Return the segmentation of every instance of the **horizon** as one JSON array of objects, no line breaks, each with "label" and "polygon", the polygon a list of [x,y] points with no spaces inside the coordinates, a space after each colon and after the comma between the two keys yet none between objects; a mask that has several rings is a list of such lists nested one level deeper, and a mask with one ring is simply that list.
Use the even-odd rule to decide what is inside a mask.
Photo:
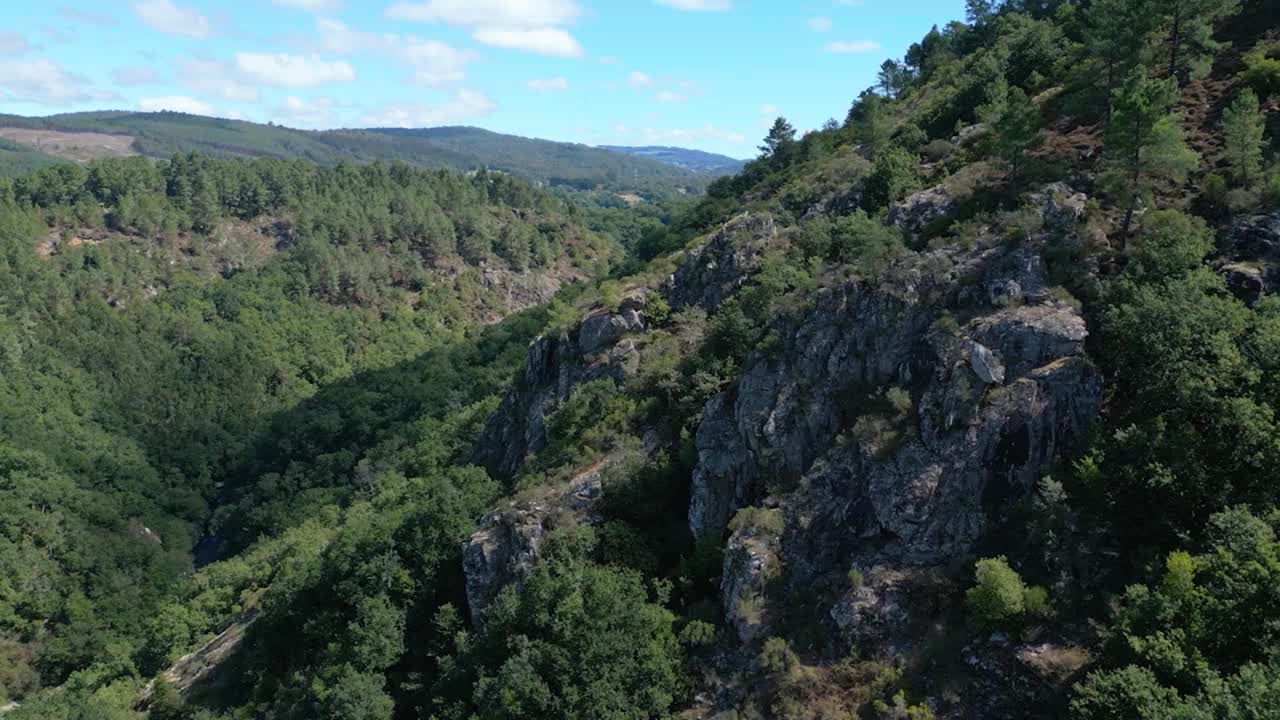
[{"label": "horizon", "polygon": [[[859,92],[873,85],[884,58],[899,57],[933,25],[963,18],[962,0],[928,0],[904,9],[874,0],[820,0],[776,6],[741,0],[646,0],[625,5],[588,0],[405,0],[363,4],[342,0],[234,0],[119,0],[99,4],[73,0],[57,5],[8,9],[7,31],[0,32],[0,113],[37,117],[92,111],[147,112],[166,110],[309,130],[465,126],[506,134],[593,146],[678,147],[744,159],[756,156],[756,146],[775,117],[784,115],[802,132],[842,116]],[[789,76],[793,67],[808,68],[804,83]]]}]

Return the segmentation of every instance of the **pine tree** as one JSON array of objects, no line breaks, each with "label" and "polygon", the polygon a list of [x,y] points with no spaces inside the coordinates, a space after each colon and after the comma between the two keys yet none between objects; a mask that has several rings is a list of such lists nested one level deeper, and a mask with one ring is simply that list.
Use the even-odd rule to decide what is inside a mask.
[{"label": "pine tree", "polygon": [[1149,195],[1153,184],[1161,180],[1183,182],[1189,172],[1198,165],[1199,156],[1186,146],[1180,124],[1171,111],[1179,93],[1173,79],[1162,80],[1150,79],[1142,70],[1135,70],[1113,97],[1112,121],[1107,130],[1105,144],[1107,169],[1104,182],[1125,206],[1126,210],[1121,238],[1123,243],[1129,236],[1133,217],[1139,201]]},{"label": "pine tree", "polygon": [[762,154],[762,158],[772,159],[776,164],[785,164],[786,159],[794,145],[796,132],[793,126],[784,117],[778,117],[775,121],[759,149]]},{"label": "pine tree", "polygon": [[1038,107],[1021,88],[1015,86],[1007,91],[1002,110],[992,125],[992,134],[995,154],[1010,166],[1009,186],[1012,193],[1017,193],[1022,173],[1024,169],[1027,151],[1034,147],[1040,139],[1041,114]]},{"label": "pine tree", "polygon": [[[1100,59],[1104,67],[1103,76],[1108,102],[1117,85],[1139,62],[1146,36],[1152,30],[1151,19],[1154,14],[1151,10],[1149,0],[1094,0],[1085,11],[1085,42],[1092,55]],[[1108,119],[1110,119],[1110,107],[1108,103]]]},{"label": "pine tree", "polygon": [[1258,98],[1252,90],[1245,89],[1224,112],[1222,125],[1228,159],[1230,163],[1233,177],[1241,184],[1247,186],[1260,175],[1265,141],[1265,117],[1261,111]]},{"label": "pine tree", "polygon": [[1196,70],[1208,60],[1212,51],[1220,46],[1212,39],[1214,22],[1234,14],[1240,9],[1239,0],[1163,0],[1155,5],[1161,11],[1168,36],[1168,74],[1184,85]]},{"label": "pine tree", "polygon": [[896,99],[902,96],[909,86],[911,78],[910,71],[903,65],[897,61],[890,59],[882,63],[878,78],[878,85],[887,97]]}]

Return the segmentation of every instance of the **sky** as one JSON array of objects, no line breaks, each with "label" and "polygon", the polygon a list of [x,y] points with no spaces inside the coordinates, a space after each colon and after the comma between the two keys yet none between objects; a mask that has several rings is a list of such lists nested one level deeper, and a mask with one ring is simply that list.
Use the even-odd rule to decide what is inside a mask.
[{"label": "sky", "polygon": [[964,0],[64,0],[0,0],[0,113],[39,115],[88,110],[173,110],[314,129],[338,127],[472,125],[507,133],[597,145],[674,145],[751,158],[772,119],[782,114],[801,130],[816,128],[830,117],[842,118],[854,96],[872,84],[885,57],[899,57],[932,26],[963,17]]}]

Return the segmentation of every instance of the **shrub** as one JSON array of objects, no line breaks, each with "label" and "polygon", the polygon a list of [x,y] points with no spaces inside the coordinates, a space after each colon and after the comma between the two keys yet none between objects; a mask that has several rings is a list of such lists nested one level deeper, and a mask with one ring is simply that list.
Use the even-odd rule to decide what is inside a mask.
[{"label": "shrub", "polygon": [[1024,613],[1029,617],[1039,619],[1046,619],[1052,615],[1052,609],[1049,602],[1047,589],[1041,586],[1031,586],[1024,589],[1023,596]]},{"label": "shrub", "polygon": [[847,574],[849,589],[854,592],[858,591],[865,585],[865,579],[863,573],[857,568],[851,568]]},{"label": "shrub", "polygon": [[777,637],[771,637],[764,642],[761,652],[757,657],[757,666],[766,672],[777,674],[787,672],[797,664],[798,660],[785,639]]},{"label": "shrub", "polygon": [[781,510],[749,506],[741,509],[735,514],[729,525],[731,531],[736,532],[746,529],[752,529],[758,533],[776,537],[781,535],[785,528],[785,521]]},{"label": "shrub", "polygon": [[1207,212],[1213,215],[1219,215],[1226,209],[1227,197],[1229,190],[1227,182],[1223,176],[1216,174],[1210,174],[1205,178],[1200,200]]},{"label": "shrub", "polygon": [[1246,68],[1241,75],[1244,81],[1251,86],[1261,95],[1268,95],[1273,93],[1280,92],[1280,43],[1267,46],[1260,47],[1243,56]]},{"label": "shrub", "polygon": [[1022,614],[1025,609],[1025,586],[1017,572],[1010,568],[1005,557],[980,559],[976,564],[975,586],[966,592],[966,605],[971,615],[980,626],[990,629],[1000,628]]},{"label": "shrub", "polygon": [[956,151],[956,146],[947,140],[943,139],[938,139],[930,142],[924,146],[921,152],[925,158],[932,162],[941,162],[951,156]]},{"label": "shrub", "polygon": [[1280,207],[1280,172],[1269,178],[1264,190],[1264,200],[1266,204],[1272,207]]},{"label": "shrub", "polygon": [[681,631],[679,635],[680,644],[690,647],[704,647],[714,644],[717,632],[716,627],[710,623],[694,620],[688,623]]},{"label": "shrub", "polygon": [[863,207],[870,212],[884,208],[911,192],[918,190],[922,187],[917,160],[912,154],[903,148],[894,146],[889,148],[877,155],[873,171],[868,177],[864,188]]}]

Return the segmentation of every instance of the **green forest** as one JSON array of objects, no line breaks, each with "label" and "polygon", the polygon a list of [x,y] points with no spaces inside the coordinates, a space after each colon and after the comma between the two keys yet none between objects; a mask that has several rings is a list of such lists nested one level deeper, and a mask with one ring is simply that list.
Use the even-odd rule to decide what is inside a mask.
[{"label": "green forest", "polygon": [[[632,206],[605,192],[563,193],[497,170],[460,172],[359,156],[230,157],[194,152],[44,165],[0,180],[0,713],[8,720],[344,720],[1042,718],[1077,720],[1260,720],[1280,714],[1280,17],[1276,0],[967,0],[967,21],[934,28],[854,99],[830,91],[839,117],[804,135],[777,117],[751,163],[690,199],[661,194]],[[855,526],[866,515],[910,514],[946,491],[911,486],[908,508],[828,507],[886,466],[911,466],[914,446],[955,427],[972,429],[946,480],[1030,466],[1031,484],[987,482],[972,514],[938,520],[933,535],[968,537],[923,560],[907,551],[912,527]],[[762,468],[734,497],[723,526],[691,522],[714,466],[745,458]],[[862,333],[860,375],[841,378],[831,413],[799,411],[837,363],[812,348]],[[994,326],[1013,317],[1016,350],[1051,362],[990,361]],[[977,455],[982,421],[1019,407],[991,457]],[[491,561],[503,581],[482,609],[475,594],[477,563]],[[1039,422],[1059,392],[1082,418]],[[1076,359],[1100,380],[1051,380]],[[877,375],[874,352],[910,359]],[[882,612],[860,630],[855,612]]]}]

